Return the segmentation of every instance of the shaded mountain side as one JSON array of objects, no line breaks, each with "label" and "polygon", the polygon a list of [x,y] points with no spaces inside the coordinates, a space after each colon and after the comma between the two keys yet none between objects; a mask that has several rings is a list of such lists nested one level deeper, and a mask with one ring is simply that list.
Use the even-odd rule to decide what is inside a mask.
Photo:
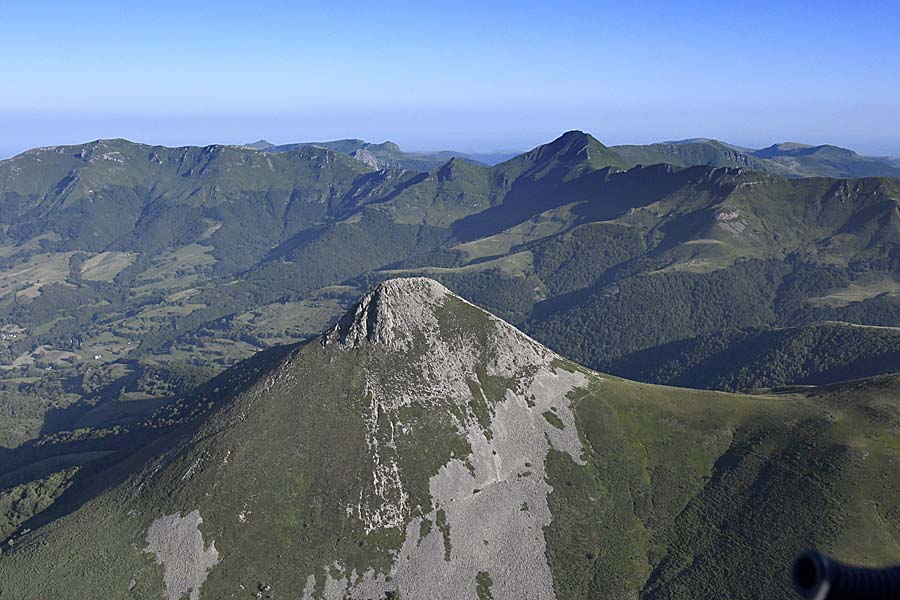
[{"label": "shaded mountain side", "polygon": [[[816,297],[841,286],[838,278],[828,281],[825,277],[836,274],[827,268],[807,268],[795,273],[779,261],[747,261],[709,273],[668,273],[648,275],[602,283],[588,292],[576,292],[560,301],[547,301],[536,305],[527,327],[534,336],[562,352],[593,366],[607,365],[610,369],[620,357],[678,340],[685,340],[701,335],[712,339],[728,335],[731,329],[752,327],[774,327],[831,320],[867,325],[896,326],[900,307],[896,296],[880,296],[842,304],[822,305],[810,302]],[[818,290],[809,280],[800,284],[798,276],[820,277]],[[860,330],[859,336],[877,335],[875,330]],[[752,355],[742,357],[741,367],[748,365]],[[698,380],[689,382],[700,387],[704,384]]]},{"label": "shaded mountain side", "polygon": [[[506,324],[427,279],[397,279],[380,284],[320,339],[285,350],[250,369],[241,364],[225,375],[243,383],[227,398],[183,404],[184,428],[136,452],[80,489],[61,494],[55,520],[17,537],[0,558],[2,592],[18,598],[79,598],[111,593],[132,598],[223,597],[238,594],[326,598],[415,597],[571,598],[622,597],[692,598],[697,593],[732,598],[779,597],[788,593],[787,566],[795,551],[814,543],[846,560],[878,565],[900,558],[900,504],[890,482],[897,480],[900,439],[900,384],[892,377],[784,396],[748,396],[645,385],[599,374],[565,361]],[[64,511],[67,493],[79,501]]]},{"label": "shaded mountain side", "polygon": [[774,388],[789,385],[819,385],[895,372],[900,368],[900,329],[835,323],[825,323],[785,329],[752,329],[721,333],[674,342],[624,356],[609,362],[606,369],[630,378],[656,383],[712,389],[743,390],[754,388]]},{"label": "shaded mountain side", "polygon": [[[157,398],[158,402],[142,403],[126,397],[105,400],[94,405],[66,426],[50,429],[37,438],[0,453],[0,487],[5,488],[45,477],[61,465],[67,468],[88,463],[99,457],[115,462],[122,459],[122,450],[126,453],[169,430],[180,426],[193,419],[227,396],[244,390],[250,381],[255,379],[291,350],[289,345],[260,352],[241,362],[240,366],[211,377],[204,377],[193,368],[178,369],[192,380],[179,384],[178,376],[168,375],[168,382],[177,384],[170,394],[164,394]],[[160,377],[160,367],[151,367],[153,377]],[[146,377],[146,370],[140,377]]]}]

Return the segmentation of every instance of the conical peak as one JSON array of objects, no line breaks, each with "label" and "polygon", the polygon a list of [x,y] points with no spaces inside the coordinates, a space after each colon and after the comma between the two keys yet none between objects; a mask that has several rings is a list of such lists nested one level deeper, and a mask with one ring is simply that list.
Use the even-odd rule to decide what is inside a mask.
[{"label": "conical peak", "polygon": [[581,151],[592,146],[603,148],[602,144],[590,135],[581,131],[573,130],[565,133],[542,147],[545,153],[552,155],[563,155],[568,153]]},{"label": "conical peak", "polygon": [[586,166],[598,169],[609,166],[624,167],[625,163],[621,156],[605,146],[591,135],[581,131],[573,130],[565,133],[549,143],[539,146],[523,156],[512,160],[508,163],[514,165],[524,162],[531,163],[542,167],[549,166],[564,166],[569,169]]},{"label": "conical peak", "polygon": [[346,313],[336,326],[325,337],[326,343],[337,338],[344,348],[359,347],[365,341],[383,345],[395,349],[405,348],[411,332],[423,330],[433,319],[434,310],[442,303],[444,297],[452,294],[448,289],[436,281],[423,277],[389,279],[381,283],[371,292],[362,298],[356,306]]},{"label": "conical peak", "polygon": [[591,135],[580,130],[572,130],[565,132],[557,138],[554,142],[563,143],[587,143],[591,141],[596,141]]}]

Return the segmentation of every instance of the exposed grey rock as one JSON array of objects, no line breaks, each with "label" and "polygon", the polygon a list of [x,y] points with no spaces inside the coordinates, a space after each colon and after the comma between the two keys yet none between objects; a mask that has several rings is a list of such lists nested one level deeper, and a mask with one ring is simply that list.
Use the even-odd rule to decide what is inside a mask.
[{"label": "exposed grey rock", "polygon": [[203,521],[197,509],[182,517],[180,513],[164,516],[155,520],[148,529],[146,537],[147,546],[144,551],[154,553],[158,562],[164,566],[164,580],[167,600],[179,600],[188,592],[190,600],[199,600],[200,590],[207,577],[207,572],[218,563],[218,554],[212,541],[206,548],[199,527]]},{"label": "exposed grey rock", "polygon": [[380,164],[376,157],[372,153],[367,150],[363,149],[359,149],[350,154],[353,158],[369,166],[374,169],[380,169]]},{"label": "exposed grey rock", "polygon": [[[391,567],[390,576],[349,572],[334,564],[327,570],[325,598],[373,598],[395,589],[401,597],[424,598],[441,597],[476,598],[476,576],[481,570],[491,573],[494,598],[555,598],[542,529],[552,521],[546,497],[553,488],[545,481],[544,462],[550,447],[566,453],[583,465],[582,449],[567,393],[586,382],[584,375],[555,368],[554,363],[559,357],[502,320],[482,312],[487,343],[463,333],[463,338],[446,335],[436,313],[448,302],[465,302],[435,281],[423,278],[387,280],[370,293],[322,341],[339,344],[347,352],[369,344],[372,352],[391,356],[403,373],[401,386],[393,369],[367,368],[366,393],[369,403],[368,442],[373,460],[372,497],[360,497],[358,505],[346,507],[371,530],[400,527],[405,530],[405,540]],[[396,459],[395,440],[404,434],[399,410],[406,406],[422,406],[467,416],[455,424],[472,449],[470,456],[450,459],[428,483],[433,508],[427,515],[413,516],[404,477]],[[492,405],[489,430],[473,415],[470,403],[479,371],[513,382],[503,398]],[[449,529],[450,547],[445,549],[444,533],[437,525],[422,537],[422,518],[437,522],[439,510]],[[542,414],[550,410],[562,421],[563,429],[552,426]],[[314,588],[307,584],[306,597],[310,596]]]}]

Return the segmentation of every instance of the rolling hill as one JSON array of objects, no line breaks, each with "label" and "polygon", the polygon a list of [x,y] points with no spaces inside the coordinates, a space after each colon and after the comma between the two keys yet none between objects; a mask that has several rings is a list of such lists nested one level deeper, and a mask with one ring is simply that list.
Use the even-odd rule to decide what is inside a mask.
[{"label": "rolling hill", "polygon": [[764,158],[756,157],[752,152],[715,140],[697,139],[674,142],[666,142],[644,145],[626,145],[612,147],[615,152],[633,164],[642,164],[647,165],[659,163],[671,164],[682,167],[702,165],[717,167],[743,167],[762,172],[768,172],[786,176],[790,174],[789,170],[768,162]]},{"label": "rolling hill", "polygon": [[270,350],[238,365],[210,383],[225,391],[214,399],[204,391],[164,408],[128,432],[98,429],[82,452],[114,435],[140,435],[142,428],[161,428],[150,443],[133,444],[101,459],[103,466],[44,477],[37,490],[63,489],[44,511],[24,522],[0,558],[1,593],[20,599],[113,596],[127,598],[284,597],[659,598],[786,596],[788,563],[795,551],[814,543],[844,559],[876,564],[900,559],[900,507],[896,490],[900,429],[897,378],[887,377],[785,395],[750,396],[652,386],[593,372],[564,359],[430,279],[387,280],[362,299],[330,331],[308,343]]}]

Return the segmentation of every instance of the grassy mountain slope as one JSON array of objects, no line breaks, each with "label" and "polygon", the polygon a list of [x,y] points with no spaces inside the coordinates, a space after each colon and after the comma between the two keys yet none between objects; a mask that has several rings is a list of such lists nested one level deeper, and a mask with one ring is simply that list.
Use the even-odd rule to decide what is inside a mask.
[{"label": "grassy mountain slope", "polygon": [[207,405],[188,401],[176,414],[189,415],[183,425],[60,495],[52,522],[17,538],[0,559],[3,593],[20,598],[78,598],[110,593],[127,598],[280,597],[491,597],[495,598],[692,597],[780,597],[788,592],[786,565],[795,551],[815,543],[843,558],[877,565],[900,557],[900,506],[890,482],[897,479],[900,426],[898,381],[886,378],[787,396],[746,396],[651,386],[593,373],[561,359],[507,325],[426,279],[388,281],[370,294],[324,337],[236,367],[229,377],[242,383],[234,394]]},{"label": "grassy mountain slope", "polygon": [[[617,145],[609,149],[617,155],[615,162],[620,166],[649,165],[663,163],[684,167],[694,166],[739,167],[791,178],[815,177],[855,178],[866,177],[900,177],[900,168],[893,158],[863,156],[851,150],[831,145],[810,145],[786,142],[759,149],[741,147],[718,140],[705,138],[644,144]],[[294,151],[302,147],[315,146],[329,149],[355,158],[374,168],[389,168],[431,171],[454,157],[488,165],[494,165],[514,158],[516,153],[467,153],[451,151],[421,152],[404,152],[394,142],[373,143],[358,139],[276,145],[263,140],[242,146],[271,153]]]},{"label": "grassy mountain slope", "polygon": [[[493,169],[454,159],[428,173],[372,171],[360,162],[323,148],[307,147],[274,155],[241,148],[163,149],[113,141],[78,147],[54,148],[23,155],[1,165],[10,173],[4,206],[9,224],[0,260],[12,274],[0,292],[10,326],[26,330],[10,348],[10,360],[31,364],[35,359],[27,353],[48,344],[61,351],[77,354],[88,344],[100,355],[118,357],[138,332],[143,350],[182,356],[171,341],[200,326],[215,331],[211,324],[241,312],[286,300],[301,301],[320,288],[434,249],[452,234],[451,224],[503,202],[514,182],[506,175],[500,185]],[[218,339],[213,347],[194,353],[195,359],[246,354],[261,344],[237,333],[233,339]],[[542,154],[540,166],[529,170],[530,161],[519,162],[527,177],[543,180],[540,168],[549,164]],[[579,165],[580,157],[556,160],[557,172]],[[41,181],[48,182],[46,188],[24,189]],[[195,336],[181,347],[199,345]]]},{"label": "grassy mountain slope", "polygon": [[192,243],[208,246],[224,268],[247,268],[271,247],[271,237],[280,238],[347,210],[363,190],[369,193],[383,180],[358,161],[317,147],[271,156],[259,152],[220,146],[201,148],[167,148],[146,146],[119,140],[104,140],[85,145],[34,150],[0,164],[2,211],[5,243],[21,245],[39,236],[42,248],[57,250],[155,252]]},{"label": "grassy mountain slope", "polygon": [[[892,180],[869,180],[853,185],[818,180],[757,182],[748,194],[746,181],[721,190],[715,211],[704,207],[695,213],[683,202],[675,206],[683,213],[644,233],[666,236],[646,252],[601,274],[569,299],[547,300],[535,308],[535,334],[555,335],[564,351],[576,351],[576,345],[602,332],[600,344],[595,343],[581,359],[596,364],[626,347],[653,346],[669,341],[739,327],[794,324],[828,319],[875,325],[895,325],[896,297],[892,292],[897,268],[900,221],[898,185]],[[578,252],[571,260],[590,264],[590,257]],[[860,292],[840,297],[841,289]],[[847,203],[848,195],[858,199]],[[803,228],[788,224],[804,223]],[[625,222],[636,220],[630,214]],[[665,304],[653,299],[666,298]]]}]

